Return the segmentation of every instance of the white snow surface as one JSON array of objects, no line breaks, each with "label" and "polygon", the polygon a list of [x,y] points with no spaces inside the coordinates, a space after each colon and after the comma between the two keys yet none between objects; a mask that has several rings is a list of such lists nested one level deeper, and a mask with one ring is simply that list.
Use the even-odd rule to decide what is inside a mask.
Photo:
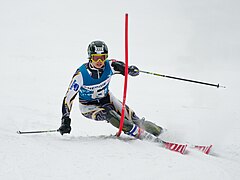
[{"label": "white snow surface", "polygon": [[[37,1],[23,0],[19,1],[15,0],[6,1],[0,0],[0,78],[1,86],[0,93],[1,104],[0,137],[0,180],[7,180],[46,180],[53,179],[60,180],[99,179],[103,180],[122,179],[154,180],[163,179],[195,180],[206,179],[217,180],[240,179],[240,73],[239,69],[240,65],[240,20],[240,1],[236,0],[171,0],[167,1],[161,0],[120,0],[87,1],[79,0],[45,0]],[[144,117],[168,129],[167,133],[160,136],[165,140],[183,143],[187,142],[206,145],[213,144],[211,155],[206,155],[198,151],[190,149],[183,155],[161,148],[158,144],[132,139],[123,134],[119,139],[112,136],[118,131],[108,123],[92,121],[85,118],[80,114],[77,97],[74,103],[71,115],[72,121],[72,134],[62,136],[58,133],[19,135],[15,131],[42,130],[57,129],[60,125],[62,101],[73,74],[78,67],[87,60],[87,46],[93,40],[104,40],[109,48],[109,57],[124,61],[124,14],[129,13],[129,64],[138,66],[142,70],[214,83],[226,86],[226,89],[212,87],[143,74],[136,77],[129,77],[127,103],[136,112],[139,117]],[[117,75],[112,78],[110,89],[117,98],[122,99],[124,76]]]}]

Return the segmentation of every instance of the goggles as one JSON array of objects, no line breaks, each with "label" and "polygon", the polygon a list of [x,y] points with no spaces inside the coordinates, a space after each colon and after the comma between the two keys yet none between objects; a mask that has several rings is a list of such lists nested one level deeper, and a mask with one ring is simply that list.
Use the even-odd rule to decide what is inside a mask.
[{"label": "goggles", "polygon": [[107,59],[108,55],[109,54],[92,54],[91,57],[92,62],[100,62],[98,61],[103,62]]}]

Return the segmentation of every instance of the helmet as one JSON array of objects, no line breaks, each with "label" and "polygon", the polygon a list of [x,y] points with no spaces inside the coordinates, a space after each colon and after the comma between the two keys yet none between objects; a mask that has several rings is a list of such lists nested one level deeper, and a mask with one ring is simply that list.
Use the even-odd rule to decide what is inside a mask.
[{"label": "helmet", "polygon": [[91,59],[91,55],[94,54],[107,54],[108,56],[108,48],[106,44],[102,41],[94,41],[90,43],[88,47],[88,58]]}]

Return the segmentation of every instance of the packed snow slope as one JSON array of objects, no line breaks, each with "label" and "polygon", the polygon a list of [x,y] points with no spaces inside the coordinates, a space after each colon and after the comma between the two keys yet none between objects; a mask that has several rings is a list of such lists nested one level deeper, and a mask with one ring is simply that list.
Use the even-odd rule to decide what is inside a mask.
[{"label": "packed snow slope", "polygon": [[[1,102],[0,137],[0,180],[30,180],[34,179],[45,180],[55,179],[59,180],[100,179],[104,180],[129,179],[147,180],[170,179],[194,180],[207,179],[215,180],[240,179],[240,69],[240,20],[240,1],[236,0],[171,0],[167,1],[159,0],[123,0],[119,1],[107,0],[100,1],[94,0],[89,1],[77,0],[49,0],[35,1],[23,0],[19,1],[15,0],[8,1],[0,0],[0,80],[1,84],[0,95]],[[78,67],[87,60],[87,47],[90,42],[97,39],[104,40],[109,48],[109,57],[124,61],[124,16],[125,12],[129,13],[129,64],[138,66],[142,70],[214,83],[226,86],[226,88],[217,88],[143,74],[136,77],[129,77],[127,104],[136,111],[138,115],[154,122],[168,129],[167,133],[162,135],[162,139],[183,143],[187,142],[199,144],[213,144],[212,155],[206,155],[200,152],[189,149],[185,156],[162,148],[157,144],[131,139],[124,134],[119,139],[111,137],[118,131],[108,123],[91,121],[83,117],[79,112],[77,97],[74,103],[71,115],[72,121],[72,134],[62,136],[58,133],[26,135],[19,135],[15,131],[41,130],[56,129],[60,126],[61,112],[61,103],[73,74]],[[113,76],[110,88],[116,97],[122,99],[123,83],[123,75]]]}]

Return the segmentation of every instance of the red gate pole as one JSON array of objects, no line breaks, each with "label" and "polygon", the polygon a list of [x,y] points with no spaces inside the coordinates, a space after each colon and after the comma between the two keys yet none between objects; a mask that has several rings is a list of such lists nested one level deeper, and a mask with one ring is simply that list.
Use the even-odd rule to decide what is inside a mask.
[{"label": "red gate pole", "polygon": [[125,108],[126,98],[127,90],[128,74],[128,15],[126,12],[125,17],[125,71],[124,88],[123,96],[122,107],[121,117],[120,121],[119,130],[117,134],[118,138],[121,134],[124,122],[125,112]]}]

